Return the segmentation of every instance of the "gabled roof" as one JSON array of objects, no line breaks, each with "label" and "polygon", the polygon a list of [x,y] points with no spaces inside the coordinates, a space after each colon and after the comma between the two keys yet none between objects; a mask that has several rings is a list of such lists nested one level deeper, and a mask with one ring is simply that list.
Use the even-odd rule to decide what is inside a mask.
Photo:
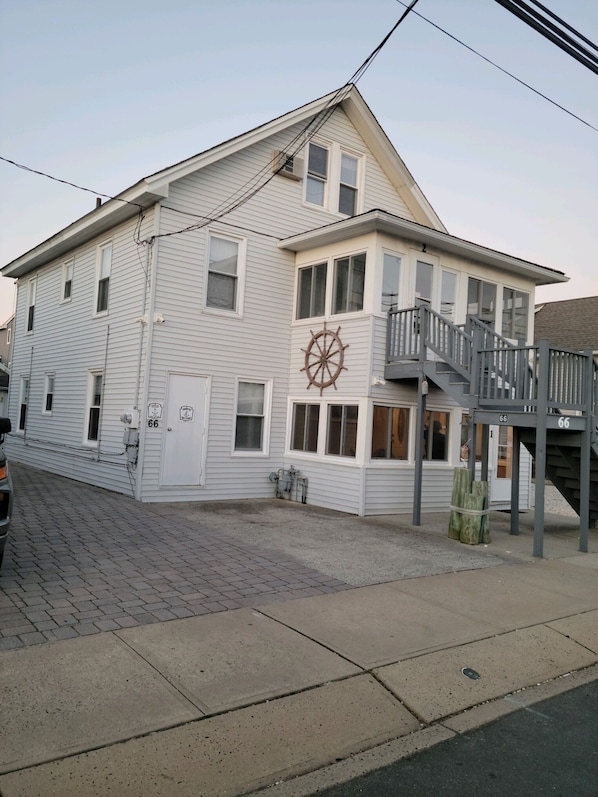
[{"label": "gabled roof", "polygon": [[49,262],[139,213],[139,206],[147,208],[168,196],[170,183],[187,176],[271,136],[298,124],[305,123],[327,109],[338,106],[345,112],[374,155],[418,222],[438,230],[447,231],[355,86],[351,85],[331,93],[232,139],[144,178],[29,251],[1,268],[5,276],[19,277]]},{"label": "gabled roof", "polygon": [[594,296],[553,302],[537,305],[535,314],[534,331],[534,337],[536,342],[542,339],[548,339],[556,346],[577,351],[591,350],[594,352],[598,351],[598,296]]},{"label": "gabled roof", "polygon": [[377,209],[365,213],[284,239],[277,245],[281,248],[296,252],[307,251],[316,247],[328,245],[373,232],[380,232],[410,240],[419,246],[426,245],[442,251],[530,279],[536,286],[569,281],[563,272],[539,265],[450,235],[444,231],[436,230],[402,218],[382,210]]}]

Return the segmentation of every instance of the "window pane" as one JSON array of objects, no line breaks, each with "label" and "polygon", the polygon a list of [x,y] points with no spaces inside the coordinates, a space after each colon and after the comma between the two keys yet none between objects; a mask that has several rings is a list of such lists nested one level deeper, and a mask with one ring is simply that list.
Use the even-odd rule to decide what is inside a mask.
[{"label": "window pane", "polygon": [[468,280],[468,303],[467,314],[477,317],[479,316],[480,288],[481,284],[480,281],[471,277]]},{"label": "window pane", "polygon": [[235,449],[244,449],[261,450],[262,446],[262,437],[263,417],[242,416],[238,416],[236,423]]},{"label": "window pane", "polygon": [[371,458],[386,458],[388,453],[389,411],[388,407],[374,406],[373,411],[372,446]]},{"label": "window pane", "polygon": [[358,406],[344,406],[345,413],[344,436],[342,448],[342,454],[346,456],[356,457],[357,437]]},{"label": "window pane", "polygon": [[356,187],[357,185],[357,173],[358,159],[343,153],[341,157],[341,172],[340,181],[346,185]]},{"label": "window pane", "polygon": [[317,452],[318,427],[319,423],[319,405],[301,404],[295,404],[293,408],[293,427],[291,448],[295,450]]},{"label": "window pane", "polygon": [[327,454],[339,455],[341,451],[341,436],[343,409],[342,405],[330,405],[329,410],[328,435],[327,446]]},{"label": "window pane", "polygon": [[319,423],[320,405],[308,405],[308,411],[306,429],[306,441],[305,450],[311,452],[317,452]]},{"label": "window pane", "polygon": [[307,202],[323,206],[324,202],[325,184],[323,180],[314,178],[309,175],[306,181],[306,200]]},{"label": "window pane", "polygon": [[224,274],[236,276],[237,272],[238,254],[239,245],[238,242],[211,236],[209,248],[209,270]]},{"label": "window pane", "polygon": [[99,417],[100,411],[98,407],[90,407],[89,420],[87,440],[98,441],[99,425]]},{"label": "window pane", "polygon": [[323,316],[325,312],[326,284],[327,268],[327,264],[320,264],[314,267],[315,275],[315,279],[313,285],[313,294],[311,315],[316,316]]},{"label": "window pane", "polygon": [[351,216],[355,214],[355,208],[357,192],[355,188],[342,185],[340,185],[339,192],[339,213]]},{"label": "window pane", "polygon": [[347,308],[347,302],[349,278],[349,258],[341,260],[337,260],[335,264],[335,299],[334,312],[339,313],[346,312]]},{"label": "window pane", "polygon": [[109,279],[110,278],[106,278],[99,281],[98,286],[97,313],[106,311],[108,307]]},{"label": "window pane", "polygon": [[384,253],[383,262],[383,274],[382,287],[381,310],[384,312],[398,307],[399,293],[399,286],[401,259],[397,256]]},{"label": "window pane", "polygon": [[100,279],[106,278],[110,276],[111,265],[112,251],[112,247],[113,246],[109,245],[102,248],[101,252],[100,273]]},{"label": "window pane", "polygon": [[298,300],[297,318],[301,319],[310,317],[311,313],[311,293],[313,269],[311,268],[306,268],[299,271]]},{"label": "window pane", "polygon": [[328,150],[325,148],[313,143],[309,144],[308,173],[310,174],[317,175],[325,179],[327,176],[327,172]]},{"label": "window pane", "polygon": [[450,321],[454,321],[455,312],[456,284],[456,274],[451,272],[443,271],[442,275],[441,292],[441,300],[440,313]]},{"label": "window pane", "polygon": [[447,412],[431,411],[426,411],[424,415],[424,460],[437,460],[446,461],[448,457],[449,421],[449,416]]},{"label": "window pane", "polygon": [[297,450],[303,450],[304,444],[304,436],[307,404],[295,404],[293,408],[293,424],[291,448]]},{"label": "window pane", "polygon": [[340,313],[363,310],[365,275],[365,253],[349,258],[345,258],[335,261],[334,313]]},{"label": "window pane", "polygon": [[365,278],[365,254],[351,257],[351,281],[350,285],[351,289],[349,311],[357,311],[363,309],[363,305]]},{"label": "window pane", "polygon": [[515,292],[515,299],[514,322],[514,333],[513,337],[518,340],[527,340],[528,318],[528,305],[529,299],[528,294],[521,292]]},{"label": "window pane", "polygon": [[391,425],[391,439],[390,458],[393,459],[407,460],[408,454],[409,410],[406,408],[392,408]]},{"label": "window pane", "polygon": [[480,320],[492,326],[495,320],[496,300],[496,285],[484,282],[482,284],[482,306],[480,316]]},{"label": "window pane", "polygon": [[238,414],[245,415],[263,415],[264,405],[264,392],[265,388],[264,384],[244,382],[240,382],[238,390]]},{"label": "window pane", "polygon": [[432,264],[426,263],[421,261],[417,261],[416,268],[416,279],[415,292],[416,306],[423,304],[431,304],[432,288],[433,268]]},{"label": "window pane", "polygon": [[236,310],[236,291],[237,281],[236,277],[222,274],[213,273],[209,273],[208,277],[207,296],[206,300],[207,306],[221,309]]}]

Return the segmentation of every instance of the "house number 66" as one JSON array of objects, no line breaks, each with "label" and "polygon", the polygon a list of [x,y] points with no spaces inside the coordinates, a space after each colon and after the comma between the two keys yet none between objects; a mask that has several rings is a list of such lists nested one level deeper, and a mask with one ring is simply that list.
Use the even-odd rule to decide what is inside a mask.
[{"label": "house number 66", "polygon": [[570,421],[568,417],[560,417],[558,421],[558,424],[559,428],[564,429],[568,429],[570,426]]}]

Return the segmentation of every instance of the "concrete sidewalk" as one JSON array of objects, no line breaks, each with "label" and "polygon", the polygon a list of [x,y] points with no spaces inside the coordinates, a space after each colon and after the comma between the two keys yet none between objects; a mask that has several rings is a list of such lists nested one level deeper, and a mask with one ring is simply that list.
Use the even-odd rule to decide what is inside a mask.
[{"label": "concrete sidewalk", "polygon": [[[327,779],[339,780],[448,738],[555,691],[598,678],[598,553],[578,554],[570,547],[552,559],[497,565],[359,587],[345,591],[132,628],[0,653],[3,700],[0,757],[0,793],[5,797],[117,795],[121,797],[202,797],[246,794],[265,787],[272,797],[311,794]],[[467,667],[481,676],[474,681],[462,673]]]}]

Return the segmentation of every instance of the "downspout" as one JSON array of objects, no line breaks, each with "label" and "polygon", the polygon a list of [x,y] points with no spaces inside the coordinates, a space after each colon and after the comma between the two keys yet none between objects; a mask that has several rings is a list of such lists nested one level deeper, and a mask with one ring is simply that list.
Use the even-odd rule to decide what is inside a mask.
[{"label": "downspout", "polygon": [[100,462],[101,450],[102,420],[103,419],[105,399],[106,393],[108,353],[109,347],[110,325],[107,325],[103,370],[100,403],[98,422],[98,437],[96,453],[96,461]]},{"label": "downspout", "polygon": [[[158,260],[158,240],[155,236],[159,235],[160,223],[160,204],[155,204],[154,209],[154,229],[152,237],[148,241],[148,255],[146,265],[150,291],[148,314],[147,348],[146,353],[142,396],[139,408],[140,413],[139,428],[139,446],[134,499],[141,501],[143,481],[143,474],[145,454],[145,444],[147,427],[144,421],[143,408],[147,407],[150,387],[152,345],[153,341],[153,318],[155,307],[155,301]],[[138,384],[141,384],[141,360],[139,361]],[[151,247],[151,259],[149,254]]]}]

